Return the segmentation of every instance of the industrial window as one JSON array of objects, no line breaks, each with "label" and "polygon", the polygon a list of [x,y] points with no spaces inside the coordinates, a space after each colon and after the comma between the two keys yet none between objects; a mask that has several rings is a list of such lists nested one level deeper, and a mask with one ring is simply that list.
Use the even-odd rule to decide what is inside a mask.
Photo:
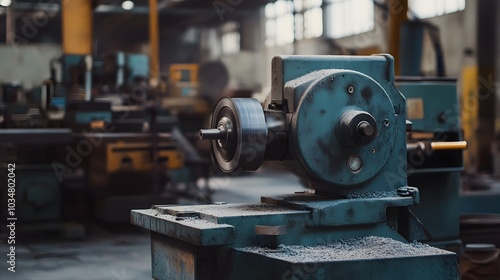
[{"label": "industrial window", "polygon": [[374,26],[374,7],[373,0],[326,0],[326,35],[330,38],[340,38],[363,33],[373,30]]},{"label": "industrial window", "polygon": [[294,6],[292,1],[279,0],[274,3],[270,3],[265,6],[265,14],[267,19],[266,24],[266,45],[270,46],[275,45],[282,45],[294,42],[294,21],[293,10]]},{"label": "industrial window", "polygon": [[408,4],[409,6],[409,10],[418,18],[429,18],[464,10],[465,8],[465,0],[409,0]]},{"label": "industrial window", "polygon": [[239,52],[240,50],[240,39],[239,24],[234,22],[230,22],[225,24],[222,26],[222,53],[225,54],[234,54]]},{"label": "industrial window", "polygon": [[270,46],[277,45],[282,45],[291,43],[295,40],[299,40],[305,38],[309,38],[320,37],[323,33],[323,21],[322,0],[297,0],[291,1],[279,0],[274,3],[267,4],[265,8],[265,14],[267,19],[266,24],[266,45]]},{"label": "industrial window", "polygon": [[323,33],[323,9],[321,8],[322,0],[294,0],[295,14],[295,31],[296,39],[320,37]]}]

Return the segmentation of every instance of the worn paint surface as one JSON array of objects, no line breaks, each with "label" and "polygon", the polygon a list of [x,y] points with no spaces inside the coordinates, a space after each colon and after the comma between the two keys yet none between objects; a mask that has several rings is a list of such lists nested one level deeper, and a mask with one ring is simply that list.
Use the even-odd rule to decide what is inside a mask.
[{"label": "worn paint surface", "polygon": [[[365,74],[349,70],[324,70],[317,78],[303,86],[307,88],[301,96],[298,92],[294,96],[300,96],[292,122],[296,132],[292,140],[296,149],[296,155],[303,166],[312,177],[323,182],[345,188],[362,183],[378,174],[390,157],[394,143],[397,130],[396,117],[392,101],[380,84]],[[367,145],[347,147],[340,142],[343,132],[337,127],[345,113],[352,110],[368,112],[375,118],[376,128],[376,138]],[[363,163],[358,173],[350,171],[347,162],[350,156],[358,156]],[[352,93],[348,93],[348,88],[352,88]],[[388,126],[383,124],[388,121]]]}]

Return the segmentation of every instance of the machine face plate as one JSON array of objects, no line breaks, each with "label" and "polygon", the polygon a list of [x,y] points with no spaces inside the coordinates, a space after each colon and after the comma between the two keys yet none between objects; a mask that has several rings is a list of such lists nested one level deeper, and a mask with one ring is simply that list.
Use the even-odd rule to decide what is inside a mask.
[{"label": "machine face plate", "polygon": [[[396,118],[393,105],[386,92],[378,83],[368,76],[359,72],[347,70],[322,70],[322,75],[318,75],[319,78],[312,80],[298,103],[298,108],[293,117],[292,126],[295,131],[293,141],[298,159],[311,176],[327,183],[347,187],[362,183],[376,175],[382,168],[391,154],[396,133]],[[344,113],[350,111],[362,111],[369,112],[375,120],[377,129],[375,139],[366,145],[352,146],[345,146],[339,141],[340,137],[337,127]],[[348,161],[354,157],[361,160],[361,167],[354,172],[349,168]]]}]

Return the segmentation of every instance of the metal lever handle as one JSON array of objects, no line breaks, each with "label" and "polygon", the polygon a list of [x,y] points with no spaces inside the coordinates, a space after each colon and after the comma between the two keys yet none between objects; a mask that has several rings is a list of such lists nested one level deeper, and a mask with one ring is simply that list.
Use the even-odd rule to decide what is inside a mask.
[{"label": "metal lever handle", "polygon": [[467,149],[468,143],[465,141],[450,141],[448,142],[431,142],[423,143],[425,142],[408,143],[407,146],[407,151],[420,150],[422,151],[426,149],[437,150],[462,150]]},{"label": "metal lever handle", "polygon": [[221,139],[225,137],[225,131],[218,129],[200,129],[200,136],[201,140],[217,140]]},{"label": "metal lever handle", "polygon": [[430,145],[431,149],[436,150],[463,150],[467,149],[468,143],[465,141],[452,141],[450,142],[431,142]]}]

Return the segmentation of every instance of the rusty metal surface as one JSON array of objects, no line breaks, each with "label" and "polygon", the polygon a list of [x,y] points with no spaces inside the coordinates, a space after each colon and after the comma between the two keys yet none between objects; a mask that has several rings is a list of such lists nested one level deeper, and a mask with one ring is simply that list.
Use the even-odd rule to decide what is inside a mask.
[{"label": "rusty metal surface", "polygon": [[153,263],[153,279],[184,279],[188,280],[190,279],[195,280],[195,255],[193,249],[183,245],[177,241],[173,240],[169,240],[169,242],[164,242],[160,236],[152,234],[151,241],[151,251]]},{"label": "rusty metal surface", "polygon": [[185,211],[192,211],[200,213],[200,217],[209,221],[217,223],[221,223],[225,217],[234,217],[257,216],[277,214],[284,214],[303,213],[303,211],[298,211],[285,206],[276,205],[264,203],[247,204],[245,203],[232,203],[229,204],[214,205],[216,204],[207,205],[174,206],[156,206],[154,207],[160,211],[164,211],[174,213]]},{"label": "rusty metal surface", "polygon": [[149,230],[175,238],[182,241],[201,246],[211,246],[229,244],[234,243],[235,230],[233,226],[225,224],[217,224],[202,219],[194,218],[183,218],[165,214],[160,214],[157,210],[151,209],[144,210],[132,210],[131,217],[131,223]]},{"label": "rusty metal surface", "polygon": [[212,247],[200,247],[182,242],[157,233],[151,233],[151,249],[153,264],[153,278],[159,280],[175,280],[179,279],[188,280],[214,280],[219,279],[216,270],[217,257],[216,252]]},{"label": "rusty metal surface", "polygon": [[287,233],[287,228],[285,225],[271,226],[260,225],[256,225],[255,228],[255,234],[260,235],[265,235],[274,236],[283,235]]}]

